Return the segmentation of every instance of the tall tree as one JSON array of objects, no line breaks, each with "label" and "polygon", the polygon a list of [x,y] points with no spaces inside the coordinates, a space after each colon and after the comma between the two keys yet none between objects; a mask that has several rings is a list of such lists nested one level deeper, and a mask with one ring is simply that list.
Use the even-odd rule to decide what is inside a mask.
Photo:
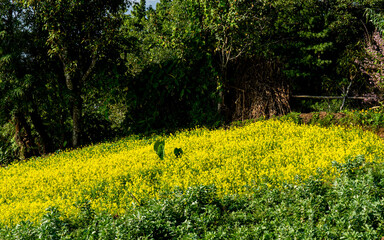
[{"label": "tall tree", "polygon": [[27,123],[25,113],[27,112],[29,101],[27,101],[31,96],[30,92],[32,81],[31,75],[28,72],[29,58],[27,55],[27,41],[29,33],[26,30],[27,25],[25,25],[26,16],[29,12],[22,11],[22,7],[18,4],[11,1],[2,1],[0,5],[1,20],[0,23],[0,109],[0,122],[1,126],[11,121],[14,126],[14,134],[13,139],[17,146],[19,158],[23,158],[29,156],[29,146],[34,145],[30,125]]},{"label": "tall tree", "polygon": [[129,2],[126,0],[77,0],[79,1],[67,0],[60,1],[52,0],[21,0],[27,7],[33,9],[36,16],[40,16],[39,20],[48,34],[46,43],[49,47],[49,56],[58,58],[62,65],[62,74],[64,75],[66,86],[70,93],[71,110],[72,118],[72,146],[77,147],[80,143],[80,139],[82,128],[82,119],[84,86],[92,79],[92,74],[98,61],[103,58],[107,50],[108,46],[113,40],[115,35],[119,29],[121,22],[122,16],[126,11]]},{"label": "tall tree", "polygon": [[199,0],[199,9],[202,14],[202,23],[203,29],[211,34],[214,40],[213,42],[214,54],[218,60],[219,77],[217,81],[217,85],[219,100],[218,111],[222,112],[224,108],[224,93],[228,80],[228,73],[229,65],[241,57],[246,57],[252,55],[251,48],[255,49],[259,44],[259,39],[266,24],[265,10],[267,1],[263,0],[254,1],[236,0],[223,0],[217,1]]},{"label": "tall tree", "polygon": [[[19,151],[19,157],[23,158],[36,153],[44,154],[53,151],[53,141],[49,126],[55,124],[46,124],[56,122],[57,118],[54,113],[63,106],[62,101],[57,101],[54,94],[51,92],[58,93],[54,90],[57,85],[55,72],[57,68],[56,62],[49,59],[47,53],[47,48],[41,39],[47,36],[46,32],[41,29],[41,25],[37,24],[35,16],[32,10],[24,8],[20,2],[14,1],[2,1],[0,5],[1,16],[0,27],[1,36],[0,41],[0,88],[0,125],[13,125],[14,137],[8,136],[8,142],[15,142]],[[46,119],[48,116],[55,116],[54,118]]]},{"label": "tall tree", "polygon": [[[275,0],[271,2],[271,8],[270,13],[271,23],[263,39],[269,51],[280,58],[284,65],[284,71],[287,77],[291,80],[293,88],[296,93],[309,94],[321,94],[325,92],[328,94],[341,94],[342,87],[348,86],[350,82],[348,70],[350,66],[344,62],[353,62],[354,57],[350,53],[358,50],[361,47],[357,44],[364,39],[364,10],[366,6],[370,5],[372,1],[338,0],[323,1],[313,0]],[[351,58],[346,60],[347,55]]]}]

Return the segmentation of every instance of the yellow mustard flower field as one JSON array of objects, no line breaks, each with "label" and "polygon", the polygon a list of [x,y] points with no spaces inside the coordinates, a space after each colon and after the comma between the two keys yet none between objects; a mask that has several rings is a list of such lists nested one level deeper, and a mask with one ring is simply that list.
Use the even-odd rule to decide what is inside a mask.
[{"label": "yellow mustard flower field", "polygon": [[[133,204],[138,204],[141,199],[158,198],[165,192],[178,187],[184,189],[191,186],[215,184],[220,195],[233,194],[247,194],[248,190],[262,183],[274,184],[293,183],[322,171],[324,178],[333,178],[336,173],[331,162],[343,162],[349,157],[364,155],[369,162],[384,155],[384,142],[373,133],[357,129],[347,129],[337,126],[326,128],[308,125],[298,125],[289,121],[267,120],[228,129],[210,130],[202,128],[179,132],[172,135],[141,139],[131,137],[114,142],[85,147],[78,150],[63,152],[42,158],[31,159],[0,169],[0,223],[12,226],[23,220],[38,222],[48,207],[56,207],[68,217],[75,217],[80,212],[78,204],[88,200],[94,212],[107,212],[111,214],[122,214]],[[156,140],[165,140],[165,156],[162,161],[153,149]],[[174,148],[180,148],[184,151],[181,157],[175,157]]]}]

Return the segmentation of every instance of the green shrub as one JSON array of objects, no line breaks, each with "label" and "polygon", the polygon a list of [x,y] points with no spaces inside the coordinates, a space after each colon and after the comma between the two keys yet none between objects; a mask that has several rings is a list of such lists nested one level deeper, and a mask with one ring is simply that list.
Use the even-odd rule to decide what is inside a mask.
[{"label": "green shrub", "polygon": [[128,208],[127,213],[120,216],[113,216],[106,214],[97,214],[88,210],[87,203],[81,205],[81,213],[78,219],[67,219],[54,208],[50,208],[39,225],[35,226],[29,222],[23,222],[12,228],[3,227],[0,231],[0,239],[159,239],[381,239],[384,234],[384,170],[383,164],[371,163],[366,163],[363,156],[348,159],[345,163],[334,163],[339,175],[334,181],[328,182],[322,179],[320,170],[318,175],[303,181],[300,185],[287,184],[280,188],[270,188],[262,184],[248,195],[239,196],[235,195],[218,198],[215,186],[196,186],[186,190],[176,189],[172,192],[166,193],[158,200],[149,200],[135,208]]},{"label": "green shrub", "polygon": [[303,122],[302,118],[300,117],[300,113],[298,112],[291,112],[286,115],[280,117],[281,120],[291,120],[297,124],[302,124]]}]

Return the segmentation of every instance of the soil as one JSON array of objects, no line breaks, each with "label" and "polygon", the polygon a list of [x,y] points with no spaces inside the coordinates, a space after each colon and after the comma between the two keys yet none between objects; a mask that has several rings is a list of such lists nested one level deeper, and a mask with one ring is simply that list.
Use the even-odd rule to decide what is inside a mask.
[{"label": "soil", "polygon": [[376,133],[377,133],[378,136],[384,139],[384,128],[379,128]]},{"label": "soil", "polygon": [[[328,113],[323,111],[318,113],[320,119],[324,119],[326,116],[330,114],[333,115],[336,120],[339,120],[346,116],[346,114],[342,113]],[[301,113],[300,116],[301,119],[302,117],[303,123],[307,124],[310,123],[310,122],[313,117],[314,113]]]}]

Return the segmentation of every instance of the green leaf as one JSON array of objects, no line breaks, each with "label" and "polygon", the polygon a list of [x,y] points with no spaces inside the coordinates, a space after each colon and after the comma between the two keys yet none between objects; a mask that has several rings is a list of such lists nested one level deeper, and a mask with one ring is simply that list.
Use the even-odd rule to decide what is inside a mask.
[{"label": "green leaf", "polygon": [[154,145],[154,149],[156,153],[162,161],[164,158],[165,152],[164,154],[165,146],[165,141],[163,140],[161,141],[157,140]]}]

